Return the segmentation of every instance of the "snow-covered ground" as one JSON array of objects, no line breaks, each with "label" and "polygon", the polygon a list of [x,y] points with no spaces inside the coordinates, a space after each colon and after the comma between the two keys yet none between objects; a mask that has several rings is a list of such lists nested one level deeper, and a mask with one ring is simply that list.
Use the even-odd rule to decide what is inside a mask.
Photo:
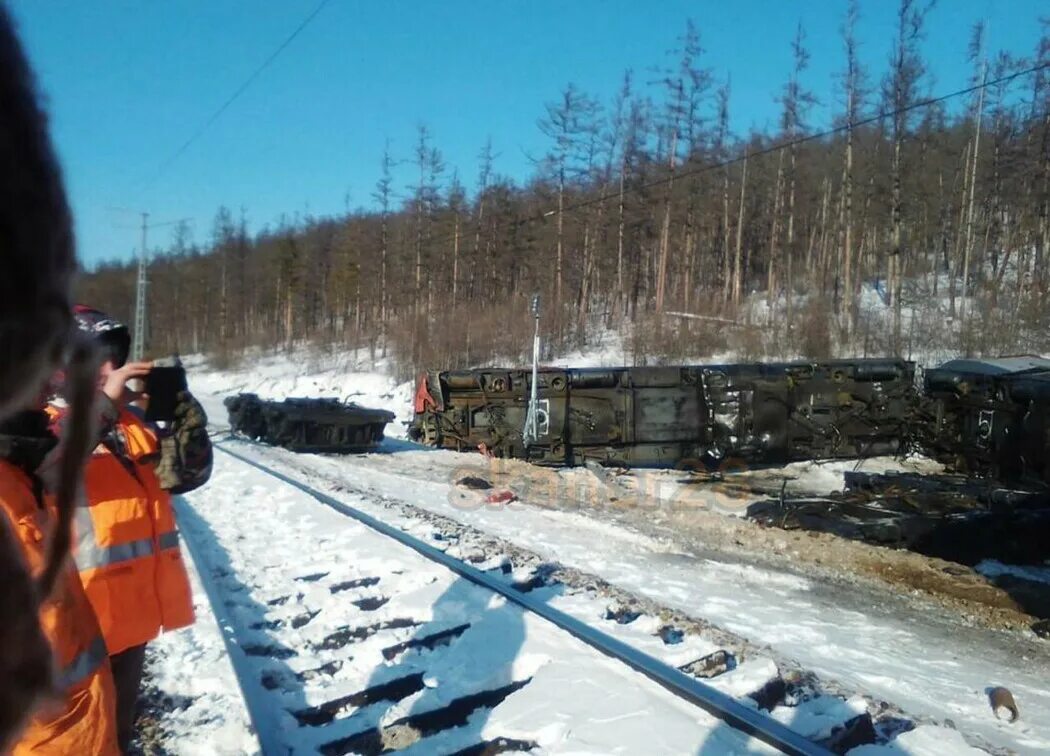
[{"label": "snow-covered ground", "polygon": [[[831,590],[807,578],[679,550],[670,544],[632,532],[588,514],[550,509],[528,501],[495,507],[462,497],[454,481],[468,474],[485,474],[483,461],[446,451],[399,451],[394,454],[335,457],[293,455],[279,449],[257,448],[251,452],[298,475],[311,470],[317,487],[334,490],[338,483],[452,518],[531,550],[543,557],[602,577],[613,584],[709,622],[770,648],[820,675],[901,707],[909,714],[941,723],[950,721],[963,732],[1019,753],[1050,753],[1050,722],[1036,713],[1050,711],[1050,651],[1037,658],[1015,658],[994,632],[964,627],[902,601],[876,605],[862,592]],[[985,688],[1003,684],[1033,712],[1015,726],[996,719],[988,706]],[[387,521],[398,521],[388,509],[369,512]],[[369,511],[368,500],[357,504]],[[413,527],[408,517],[402,527]]]},{"label": "snow-covered ground", "polygon": [[293,352],[267,353],[256,350],[248,351],[235,367],[221,371],[208,369],[206,362],[198,357],[187,358],[186,363],[192,389],[205,406],[213,425],[224,426],[227,421],[222,398],[242,392],[255,393],[266,399],[282,399],[292,397],[323,397],[351,401],[366,407],[390,409],[397,417],[387,430],[388,437],[401,438],[405,437],[405,425],[412,417],[412,402],[415,387],[412,382],[397,383],[388,373],[391,364],[382,358],[373,363],[366,352],[336,353],[301,347]]},{"label": "snow-covered ground", "polygon": [[[385,453],[339,458],[287,454],[281,450],[251,449],[259,458],[336,496],[351,496],[363,510],[426,536],[432,529],[396,504],[435,512],[497,536],[546,558],[597,575],[617,586],[726,629],[843,686],[899,706],[911,716],[948,727],[921,726],[878,750],[895,753],[960,753],[962,732],[975,742],[1019,753],[1050,753],[1049,653],[1018,659],[995,633],[966,627],[902,600],[875,604],[864,592],[833,591],[807,578],[679,550],[591,514],[552,510],[536,499],[552,492],[524,491],[523,502],[495,508],[465,494],[453,482],[483,464],[478,457],[423,449],[392,440]],[[250,594],[269,595],[295,575],[329,570],[296,567],[292,576],[288,561],[335,563],[363,559],[374,572],[367,548],[362,555],[341,537],[342,529],[314,502],[304,501],[227,465],[209,486],[190,496],[190,505],[228,554],[239,554],[232,571]],[[213,371],[200,364],[191,372],[191,386],[208,409],[214,427],[227,424],[221,400],[231,393],[250,390],[265,397],[334,396],[393,410],[401,421],[411,417],[412,383],[399,384],[359,357],[301,354],[253,357],[239,370]],[[1013,726],[993,717],[984,690],[1000,683],[1015,692],[1023,718]],[[277,544],[286,553],[284,532],[296,535],[296,551],[276,560],[266,554]],[[214,650],[217,636],[208,641],[194,637],[171,651],[173,657],[202,645]],[[527,731],[487,726],[473,735],[519,737]],[[829,487],[842,478],[840,467],[828,466],[810,471],[826,477]],[[532,682],[492,711],[503,709],[536,686]],[[298,586],[313,601],[326,592]],[[392,424],[387,436],[403,436],[403,425]],[[357,677],[346,688],[358,690],[369,679]],[[559,477],[570,491],[575,471]],[[574,354],[573,363],[602,363]],[[985,564],[986,575],[1008,567]],[[493,715],[486,722],[513,722]],[[412,608],[426,614],[425,601]],[[206,625],[200,624],[190,634],[197,636]],[[876,753],[867,745],[857,753]],[[169,672],[160,670],[163,687]]]},{"label": "snow-covered ground", "polygon": [[251,731],[247,711],[211,604],[202,584],[198,568],[192,558],[186,558],[193,593],[196,622],[191,628],[163,634],[148,646],[147,669],[147,691],[157,690],[175,703],[163,717],[161,735],[168,749],[187,754],[213,754],[220,756],[259,753],[258,740]]},{"label": "snow-covered ground", "polygon": [[[263,753],[338,752],[347,747],[372,752],[371,737],[410,745],[409,753],[447,753],[503,738],[536,745],[539,753],[758,753],[770,751],[622,665],[617,664],[551,624],[462,579],[395,542],[318,504],[315,499],[221,453],[209,488],[188,495],[177,510],[185,537],[193,543],[199,570],[215,582],[241,686],[252,703]],[[181,719],[169,724],[176,732],[166,745],[181,753],[200,753],[197,737],[207,724]],[[750,693],[767,680],[755,660],[727,674],[723,686]],[[192,644],[214,658],[222,645],[217,633],[200,632]],[[712,650],[694,642],[672,646],[676,660],[691,660]],[[487,693],[500,700],[457,713],[465,699]],[[411,646],[455,629],[456,634],[431,648]],[[243,726],[244,717],[224,723],[224,733]],[[159,684],[167,685],[169,669],[155,669]],[[805,724],[819,730],[816,711]],[[657,638],[644,634],[650,646],[661,646]],[[392,694],[388,687],[404,683],[405,689]]]}]

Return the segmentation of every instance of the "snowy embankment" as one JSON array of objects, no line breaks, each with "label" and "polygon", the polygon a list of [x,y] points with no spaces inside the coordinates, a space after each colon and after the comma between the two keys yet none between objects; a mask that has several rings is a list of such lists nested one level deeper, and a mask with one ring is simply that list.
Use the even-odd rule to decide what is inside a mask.
[{"label": "snowy embankment", "polygon": [[222,427],[227,424],[227,414],[221,402],[225,397],[239,393],[254,393],[265,399],[283,399],[291,397],[332,398],[355,403],[365,407],[388,409],[395,413],[396,420],[387,427],[387,437],[404,438],[406,423],[412,419],[413,382],[398,383],[387,372],[392,368],[387,360],[369,361],[367,352],[334,353],[304,348],[290,352],[270,353],[250,349],[235,366],[225,370],[213,370],[199,357],[186,358],[191,388],[204,405],[213,426]]},{"label": "snowy embankment", "polygon": [[[832,592],[806,578],[682,551],[669,544],[643,537],[595,515],[551,510],[533,494],[514,506],[492,508],[465,501],[453,482],[466,471],[477,471],[481,461],[475,456],[423,450],[392,441],[387,453],[341,458],[285,455],[277,451],[271,459],[285,458],[301,473],[305,468],[319,488],[344,479],[374,492],[379,500],[435,512],[528,549],[542,556],[599,576],[620,587],[685,612],[769,647],[777,654],[853,689],[900,706],[907,714],[952,728],[922,726],[881,748],[906,753],[943,753],[962,731],[973,741],[1022,753],[1050,752],[1050,698],[1045,685],[1050,666],[1045,654],[1030,659],[1013,656],[994,634],[963,627],[902,602],[875,604],[862,593]],[[412,384],[398,384],[383,373],[383,366],[366,366],[348,357],[296,355],[247,359],[239,370],[213,371],[199,365],[191,373],[191,386],[208,408],[214,427],[225,427],[224,395],[250,390],[265,397],[333,396],[395,411],[400,422],[411,417]],[[238,491],[212,485],[196,494],[209,518],[233,517],[249,533],[268,532],[271,540],[285,526],[270,519],[252,520],[265,512],[252,506],[254,488]],[[1022,710],[1022,720],[1013,726],[993,718],[983,690],[994,684],[1006,684],[1014,691]],[[402,526],[426,531],[428,527],[406,515]],[[569,491],[577,471],[567,471],[558,477]],[[403,424],[392,424],[388,436],[403,436]],[[370,513],[390,520],[391,511],[379,509]],[[840,471],[828,469],[829,478],[840,477]]]}]

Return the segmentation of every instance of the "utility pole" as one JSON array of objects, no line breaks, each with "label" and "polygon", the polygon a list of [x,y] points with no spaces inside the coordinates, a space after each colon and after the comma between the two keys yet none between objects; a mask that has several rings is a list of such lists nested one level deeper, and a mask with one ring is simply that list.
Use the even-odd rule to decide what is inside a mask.
[{"label": "utility pole", "polygon": [[148,212],[141,212],[141,245],[139,255],[134,322],[133,341],[131,355],[131,360],[141,360],[144,352],[147,298],[147,244]]},{"label": "utility pole", "polygon": [[110,206],[109,211],[124,213],[133,213],[141,217],[141,226],[117,225],[113,227],[124,229],[140,228],[141,240],[138,257],[138,269],[136,283],[136,296],[130,359],[139,360],[144,356],[146,338],[148,307],[148,257],[147,234],[148,229],[174,225],[193,221],[190,217],[159,223],[149,223],[149,213],[145,211],[133,210],[131,208]]}]

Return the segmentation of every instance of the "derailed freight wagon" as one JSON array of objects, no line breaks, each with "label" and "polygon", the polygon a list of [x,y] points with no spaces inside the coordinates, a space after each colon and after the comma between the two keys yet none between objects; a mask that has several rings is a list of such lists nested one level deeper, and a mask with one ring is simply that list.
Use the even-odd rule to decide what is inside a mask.
[{"label": "derailed freight wagon", "polygon": [[923,383],[923,402],[924,416],[917,426],[921,434],[919,444],[925,453],[959,472],[1002,480],[1050,484],[1050,360],[1028,356],[991,359],[957,359],[925,371]]},{"label": "derailed freight wagon", "polygon": [[931,556],[971,565],[990,558],[1011,563],[1043,564],[1050,551],[1050,360],[1025,356],[988,359],[957,359],[925,371],[921,388],[917,391],[913,448],[947,466],[944,474],[846,472],[844,489],[821,496],[777,496],[749,505],[748,518],[783,528],[823,531],[886,546],[903,547]]},{"label": "derailed freight wagon", "polygon": [[521,458],[548,464],[581,464],[589,460],[605,464],[633,465],[717,464],[725,459],[767,463],[823,458],[847,458],[898,453],[903,450],[914,405],[914,363],[896,360],[832,360],[834,361],[634,368],[543,369],[538,372],[538,439],[526,448],[522,435],[529,403],[531,371],[508,369],[432,372],[420,377],[410,437],[428,444],[457,450],[483,448],[498,456]]},{"label": "derailed freight wagon", "polygon": [[387,410],[367,408],[333,399],[288,398],[282,401],[264,400],[254,394],[244,393],[225,398],[224,403],[228,411],[231,429],[248,437],[299,452],[319,452],[342,453],[363,452],[377,448],[383,440],[385,427],[396,416]]}]

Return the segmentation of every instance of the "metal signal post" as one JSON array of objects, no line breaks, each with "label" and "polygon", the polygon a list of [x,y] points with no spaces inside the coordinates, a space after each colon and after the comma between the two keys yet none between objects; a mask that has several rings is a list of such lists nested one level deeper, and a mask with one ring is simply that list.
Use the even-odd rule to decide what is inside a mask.
[{"label": "metal signal post", "polygon": [[538,380],[538,365],[540,350],[539,323],[540,313],[540,299],[537,293],[531,300],[531,311],[534,317],[535,327],[534,332],[533,355],[532,374],[529,404],[524,428],[522,434],[523,444],[527,448],[533,444],[538,438],[538,413],[539,413],[537,384]]}]

